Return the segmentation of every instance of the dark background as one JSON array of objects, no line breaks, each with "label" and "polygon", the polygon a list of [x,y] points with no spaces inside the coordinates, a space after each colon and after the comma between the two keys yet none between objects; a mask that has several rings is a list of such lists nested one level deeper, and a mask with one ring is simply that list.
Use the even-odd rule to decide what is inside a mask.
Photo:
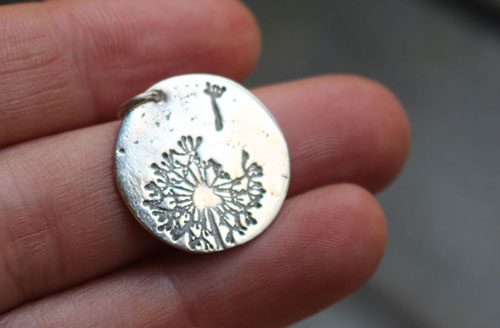
[{"label": "dark background", "polygon": [[[386,256],[376,274],[365,287],[339,304],[301,323],[296,327],[410,327],[500,327],[500,321],[500,92],[500,0],[467,1],[424,0],[243,0],[254,12],[262,26],[264,46],[261,63],[247,84],[254,86],[325,73],[352,73],[367,76],[385,84],[398,95],[408,111],[413,131],[412,151],[406,168],[396,182],[378,197],[386,211],[390,235]],[[17,1],[0,0],[0,4]]]},{"label": "dark background", "polygon": [[364,75],[382,82],[397,94],[405,106],[412,124],[412,150],[406,168],[396,182],[378,197],[388,215],[389,241],[386,255],[378,271],[365,287],[341,303],[296,326],[303,327],[500,327],[500,32],[500,0],[480,1],[399,0],[246,0],[262,25],[264,46],[261,64],[247,83],[252,86],[326,73],[351,73]]}]

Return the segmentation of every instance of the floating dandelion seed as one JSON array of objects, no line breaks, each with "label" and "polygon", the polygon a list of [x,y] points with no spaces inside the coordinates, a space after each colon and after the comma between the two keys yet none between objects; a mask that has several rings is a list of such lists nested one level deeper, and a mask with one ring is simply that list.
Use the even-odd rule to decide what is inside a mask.
[{"label": "floating dandelion seed", "polygon": [[218,104],[217,103],[216,99],[220,98],[224,93],[226,91],[226,87],[221,87],[217,85],[213,85],[209,82],[206,83],[206,88],[204,91],[206,94],[210,96],[211,100],[212,109],[215,117],[215,123],[216,131],[218,131],[222,130],[223,126],[223,121]]},{"label": "floating dandelion seed", "polygon": [[250,210],[261,207],[260,201],[264,195],[265,191],[258,179],[263,176],[263,168],[255,163],[249,163],[249,154],[242,150],[242,163],[243,175],[232,179],[229,174],[223,170],[222,165],[212,159],[202,160],[197,152],[202,142],[202,137],[183,136],[178,142],[178,150],[172,149],[162,154],[163,159],[159,164],[153,163],[150,167],[155,170],[156,179],[148,183],[144,187],[148,193],[147,199],[143,202],[157,222],[157,230],[161,233],[169,234],[174,241],[186,237],[190,249],[221,250],[235,243],[235,234],[245,235],[249,226],[257,223]]}]

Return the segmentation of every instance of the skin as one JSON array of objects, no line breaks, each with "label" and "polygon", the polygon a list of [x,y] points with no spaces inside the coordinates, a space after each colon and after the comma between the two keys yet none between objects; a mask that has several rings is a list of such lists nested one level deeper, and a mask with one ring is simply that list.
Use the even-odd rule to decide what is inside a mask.
[{"label": "skin", "polygon": [[392,93],[378,83],[355,76],[328,75],[268,86],[252,90],[274,114],[285,134],[290,148],[292,177],[289,195],[280,214],[266,232],[246,245],[208,256],[189,254],[163,245],[144,231],[127,210],[114,184],[112,168],[113,145],[119,122],[113,121],[119,104],[159,80],[176,74],[202,72],[224,75],[242,81],[255,67],[260,51],[259,31],[253,16],[240,2],[233,0],[143,0],[139,6],[136,0],[55,0],[42,3],[0,6],[0,177],[0,327],[272,327],[286,325],[307,317],[347,296],[365,283],[374,272],[384,253],[387,235],[384,214],[372,194],[389,184],[402,168],[409,149],[409,124],[401,105]]}]

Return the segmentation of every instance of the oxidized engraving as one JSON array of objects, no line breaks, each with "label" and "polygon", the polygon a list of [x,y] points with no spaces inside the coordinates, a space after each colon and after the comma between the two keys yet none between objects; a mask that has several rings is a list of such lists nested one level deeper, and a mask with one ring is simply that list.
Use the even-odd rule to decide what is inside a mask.
[{"label": "oxidized engraving", "polygon": [[221,87],[215,84],[213,85],[209,82],[206,83],[206,89],[203,91],[208,95],[209,95],[211,99],[211,103],[215,118],[215,122],[216,130],[218,131],[222,130],[223,126],[223,121],[216,99],[221,97],[226,90],[226,88],[225,87]]},{"label": "oxidized engraving", "polygon": [[202,160],[198,154],[198,150],[202,142],[202,137],[183,136],[177,143],[179,149],[172,149],[162,154],[163,159],[159,164],[155,163],[151,164],[156,178],[145,185],[143,190],[148,193],[143,205],[156,220],[158,233],[169,234],[174,241],[187,236],[189,247],[193,250],[221,250],[236,243],[234,233],[245,235],[249,226],[257,224],[257,220],[252,215],[252,210],[261,206],[260,202],[266,192],[258,178],[264,177],[262,167],[255,163],[249,163],[249,155],[246,151],[242,150],[242,163],[243,175],[233,178],[223,169],[222,165],[212,159]]}]

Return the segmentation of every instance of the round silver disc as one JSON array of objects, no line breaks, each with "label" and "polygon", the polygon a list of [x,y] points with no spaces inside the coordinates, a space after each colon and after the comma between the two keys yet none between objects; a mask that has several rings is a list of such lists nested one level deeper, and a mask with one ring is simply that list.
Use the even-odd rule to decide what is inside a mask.
[{"label": "round silver disc", "polygon": [[166,243],[185,250],[201,253],[219,251],[237,246],[254,238],[267,228],[276,216],[285,198],[289,183],[289,156],[286,141],[277,123],[267,109],[248,90],[231,80],[218,76],[203,74],[189,74],[170,78],[162,81],[124,105],[126,113],[118,133],[115,148],[115,170],[118,187],[132,213],[147,230]]}]

